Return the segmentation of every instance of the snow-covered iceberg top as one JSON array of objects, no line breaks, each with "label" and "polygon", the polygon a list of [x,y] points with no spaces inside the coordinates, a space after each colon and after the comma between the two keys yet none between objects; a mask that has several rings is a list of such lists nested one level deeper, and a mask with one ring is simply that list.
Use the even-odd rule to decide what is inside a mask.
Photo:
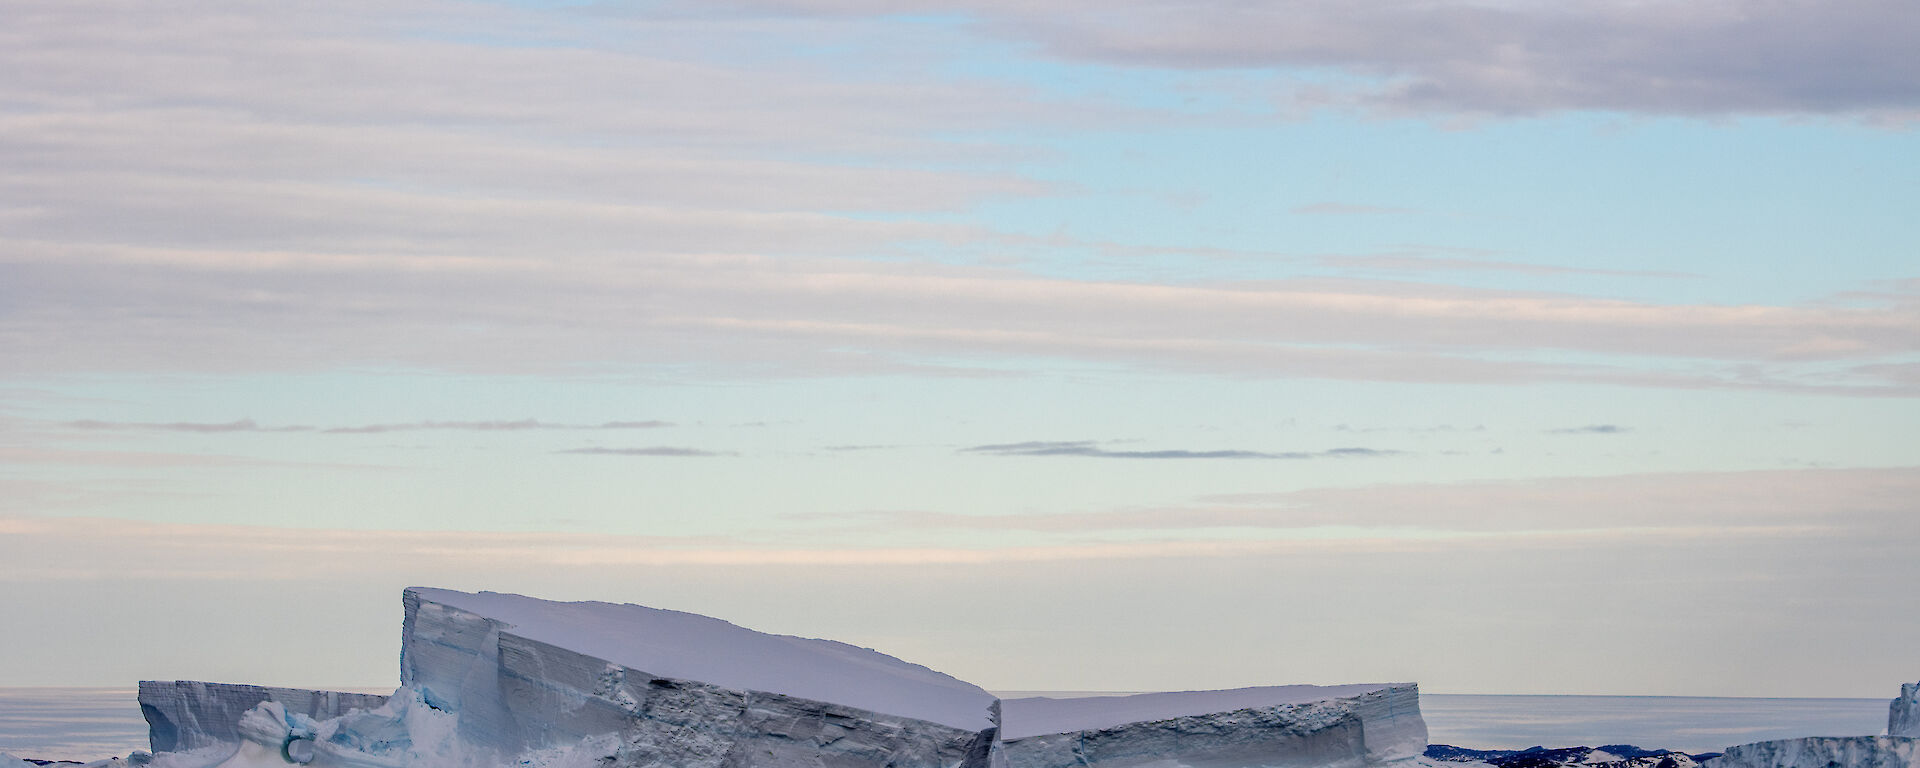
[{"label": "snow-covered iceberg top", "polygon": [[927,721],[974,732],[993,728],[994,695],[975,685],[874,650],[836,641],[763,633],[707,616],[635,605],[598,602],[558,602],[495,592],[472,593],[414,586],[406,591],[415,599],[471,613],[495,622],[511,634],[662,677],[701,682],[729,689],[772,693]]},{"label": "snow-covered iceberg top", "polygon": [[1356,684],[1331,686],[1299,685],[1252,687],[1234,689],[1065,698],[1033,697],[1002,700],[1002,739],[1014,739],[1040,735],[1105,729],[1128,724],[1291,704],[1300,704],[1358,696],[1413,684]]}]

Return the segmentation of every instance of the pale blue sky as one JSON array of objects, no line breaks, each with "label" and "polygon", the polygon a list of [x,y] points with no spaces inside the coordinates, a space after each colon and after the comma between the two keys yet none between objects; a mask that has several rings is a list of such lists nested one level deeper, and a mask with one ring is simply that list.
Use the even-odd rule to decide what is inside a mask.
[{"label": "pale blue sky", "polygon": [[[1873,696],[1912,674],[1920,456],[1920,240],[1920,67],[1906,50],[1920,23],[1901,3],[1507,3],[1042,4],[825,2],[484,4],[434,1],[265,6],[206,0],[166,9],[25,2],[1,47],[0,128],[0,533],[0,616],[37,628],[0,660],[0,684],[111,684],[170,677],[307,685],[388,683],[400,587],[416,584],[646,603],[876,646],[995,688],[1121,689],[1414,679],[1445,692]],[[339,635],[286,631],[291,622],[341,625]]]}]

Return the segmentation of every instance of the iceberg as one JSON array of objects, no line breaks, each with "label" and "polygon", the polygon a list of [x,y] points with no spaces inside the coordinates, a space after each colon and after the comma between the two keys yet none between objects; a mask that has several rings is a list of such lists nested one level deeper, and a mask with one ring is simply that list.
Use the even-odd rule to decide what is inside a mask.
[{"label": "iceberg", "polygon": [[138,689],[138,703],[148,724],[150,744],[154,752],[185,752],[240,741],[238,727],[243,715],[264,701],[278,702],[286,711],[316,719],[329,719],[343,715],[353,709],[373,709],[385,704],[387,697],[382,695],[190,681],[140,681]]},{"label": "iceberg", "polygon": [[1069,699],[1001,699],[973,684],[874,650],[833,641],[763,633],[697,614],[599,602],[561,603],[508,594],[414,587],[404,591],[399,688],[390,696],[195,682],[142,682],[141,699],[154,749],[152,768],[428,768],[493,765],[529,768],[1128,768],[1358,768],[1417,758],[1427,746],[1415,685],[1287,686]]},{"label": "iceberg", "polygon": [[1902,684],[1900,696],[1890,704],[1888,731],[1888,736],[1920,738],[1920,682],[1911,684]]},{"label": "iceberg", "polygon": [[405,591],[401,684],[417,692],[428,706],[457,715],[459,732],[470,741],[508,754],[556,746],[610,733],[620,741],[619,765],[746,766],[984,766],[996,731],[998,698],[977,686],[885,654],[843,643],[761,633],[706,616],[630,605],[553,602],[515,595],[414,588]]},{"label": "iceberg", "polygon": [[1920,683],[1902,685],[1900,696],[1890,702],[1887,734],[1879,736],[1833,737],[1813,737],[1756,742],[1728,748],[1723,756],[1712,761],[1708,768],[1920,768]]},{"label": "iceberg", "polygon": [[1427,732],[1418,707],[1418,689],[1413,683],[1333,686],[1302,685],[1062,699],[1039,697],[1003,700],[999,755],[1005,768],[1045,768],[1151,766],[1158,768],[1285,768],[1297,766],[1320,768],[1357,768],[1419,757],[1427,747]]},{"label": "iceberg", "polygon": [[1917,739],[1888,736],[1861,736],[1857,737],[1812,737],[1758,742],[1729,747],[1723,755],[1708,763],[1708,768],[1915,768],[1920,765],[1920,753],[1916,752]]}]

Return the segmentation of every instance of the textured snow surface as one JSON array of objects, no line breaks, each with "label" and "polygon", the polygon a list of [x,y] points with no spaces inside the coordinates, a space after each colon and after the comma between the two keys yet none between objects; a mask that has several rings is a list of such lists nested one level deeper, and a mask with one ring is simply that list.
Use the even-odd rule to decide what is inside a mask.
[{"label": "textured snow surface", "polygon": [[495,592],[472,593],[417,587],[407,590],[424,600],[470,612],[502,623],[512,634],[665,678],[697,681],[735,690],[768,692],[934,722],[956,728],[979,730],[994,727],[990,711],[997,698],[980,687],[880,652],[839,642],[757,632],[712,617],[634,605],[597,602],[557,602]]},{"label": "textured snow surface", "polygon": [[1891,702],[1887,735],[1920,738],[1920,683],[1902,684],[1900,696]]},{"label": "textured snow surface", "polygon": [[1038,735],[1102,729],[1125,724],[1288,704],[1297,704],[1355,696],[1405,684],[1356,684],[1332,686],[1300,685],[1256,687],[1222,690],[1150,693],[1132,695],[1065,698],[1034,697],[1002,699],[1002,739],[1013,739]]}]

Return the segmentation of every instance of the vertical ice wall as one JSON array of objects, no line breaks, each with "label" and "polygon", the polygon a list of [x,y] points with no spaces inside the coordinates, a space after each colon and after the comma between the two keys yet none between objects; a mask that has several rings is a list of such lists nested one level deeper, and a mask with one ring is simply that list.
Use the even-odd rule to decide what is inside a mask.
[{"label": "vertical ice wall", "polygon": [[187,681],[140,681],[137,701],[148,724],[151,749],[156,753],[194,750],[218,744],[234,744],[240,740],[236,728],[243,714],[263,701],[277,701],[289,712],[320,719],[337,717],[353,709],[374,709],[384,704],[388,697],[382,695]]},{"label": "vertical ice wall", "polygon": [[455,714],[464,738],[507,754],[575,742],[587,737],[615,734],[619,742],[614,765],[747,768],[751,766],[942,768],[985,766],[994,737],[997,699],[982,689],[918,665],[847,644],[753,632],[709,617],[628,605],[550,602],[517,596],[415,588],[406,591],[401,678],[431,706]]},{"label": "vertical ice wall", "polygon": [[1920,740],[1909,738],[1882,736],[1856,737],[1815,737],[1758,742],[1729,747],[1724,754],[1708,763],[1709,768],[1920,768]]},{"label": "vertical ice wall", "polygon": [[1900,695],[1890,702],[1887,736],[1819,737],[1765,741],[1729,747],[1722,757],[1712,760],[1709,768],[1920,768],[1920,683],[1902,685]]},{"label": "vertical ice wall", "polygon": [[1006,768],[1124,768],[1132,765],[1165,768],[1357,768],[1419,757],[1427,745],[1427,730],[1419,712],[1417,686],[1404,685],[1292,686],[1069,699],[1032,698],[1004,700],[998,762]]},{"label": "vertical ice wall", "polygon": [[1920,738],[1920,683],[1902,684],[1900,696],[1891,702],[1889,714],[1888,735],[1893,736]]},{"label": "vertical ice wall", "polygon": [[156,751],[194,760],[180,751],[227,744],[209,753],[226,768],[276,768],[301,749],[313,755],[312,768],[574,765],[662,768],[1366,768],[1419,756],[1427,744],[1415,686],[1408,684],[1273,687],[1060,700],[1037,698],[1002,701],[976,686],[878,652],[842,643],[760,633],[704,616],[628,605],[559,603],[512,595],[413,588],[405,591],[400,689],[394,697],[203,683],[142,683],[141,697]]}]

